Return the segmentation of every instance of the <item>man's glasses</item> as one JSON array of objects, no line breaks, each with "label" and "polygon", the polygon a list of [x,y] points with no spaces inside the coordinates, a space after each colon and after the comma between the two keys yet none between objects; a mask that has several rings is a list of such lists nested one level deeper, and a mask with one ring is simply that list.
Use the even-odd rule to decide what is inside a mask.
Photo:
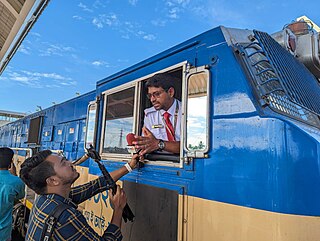
[{"label": "man's glasses", "polygon": [[150,97],[159,98],[162,93],[167,91],[163,90],[160,90],[162,91],[156,91],[152,93],[148,93],[147,95],[148,99],[150,99],[152,98]]}]

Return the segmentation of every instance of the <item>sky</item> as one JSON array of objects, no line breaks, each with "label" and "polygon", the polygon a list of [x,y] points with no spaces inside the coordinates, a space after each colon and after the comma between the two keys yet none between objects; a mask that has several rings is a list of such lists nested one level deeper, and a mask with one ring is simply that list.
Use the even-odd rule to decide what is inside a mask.
[{"label": "sky", "polygon": [[161,52],[188,39],[220,25],[237,28],[248,29],[257,29],[271,34],[278,31],[298,17],[306,15],[320,26],[319,2],[315,0],[306,2],[299,0],[286,1],[282,0],[273,1],[244,0],[116,0],[51,0],[46,8],[25,39],[17,52],[0,77],[0,110],[23,112],[29,114],[35,112],[39,105],[43,109],[62,102],[95,89],[96,82]]}]

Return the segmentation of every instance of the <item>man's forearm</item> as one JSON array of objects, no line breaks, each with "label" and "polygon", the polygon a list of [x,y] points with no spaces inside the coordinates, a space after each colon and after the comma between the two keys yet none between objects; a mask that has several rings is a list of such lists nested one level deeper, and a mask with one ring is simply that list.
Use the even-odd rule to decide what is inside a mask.
[{"label": "man's forearm", "polygon": [[180,141],[165,141],[165,146],[164,150],[168,152],[174,153],[175,154],[179,154],[180,152]]},{"label": "man's forearm", "polygon": [[119,228],[121,227],[122,217],[123,210],[118,208],[119,209],[116,209],[114,210],[112,218],[110,223],[115,225],[119,227]]},{"label": "man's forearm", "polygon": [[[128,173],[128,171],[126,167],[124,166],[122,166],[122,167],[116,170],[111,172],[110,175],[115,182],[116,182],[123,176]],[[133,169],[135,169],[132,166],[130,167]]]}]

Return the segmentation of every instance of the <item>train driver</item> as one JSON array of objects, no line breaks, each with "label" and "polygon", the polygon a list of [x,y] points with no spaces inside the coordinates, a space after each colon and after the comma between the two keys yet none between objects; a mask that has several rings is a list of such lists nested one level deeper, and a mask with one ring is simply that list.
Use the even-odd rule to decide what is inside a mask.
[{"label": "train driver", "polygon": [[176,154],[180,153],[180,138],[181,116],[181,102],[173,96],[176,94],[174,86],[177,81],[176,78],[169,74],[165,73],[158,73],[146,81],[147,95],[151,102],[152,107],[145,109],[144,126],[142,129],[142,136],[136,136],[136,140],[132,143],[136,145],[136,149],[141,149],[140,156],[155,151],[164,151]]}]

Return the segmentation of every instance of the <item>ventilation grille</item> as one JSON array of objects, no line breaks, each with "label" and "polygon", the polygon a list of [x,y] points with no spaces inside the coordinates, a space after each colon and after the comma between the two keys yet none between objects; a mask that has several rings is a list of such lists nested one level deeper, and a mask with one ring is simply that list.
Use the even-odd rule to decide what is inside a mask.
[{"label": "ventilation grille", "polygon": [[282,85],[284,86],[286,94],[295,102],[299,104],[320,115],[320,87],[316,79],[307,69],[303,64],[298,61],[289,53],[282,47],[270,36],[266,33],[254,31],[255,36],[260,43],[262,48],[266,54],[266,56],[270,61],[273,66],[275,71],[277,74]]},{"label": "ventilation grille", "polygon": [[251,38],[252,43],[237,44],[237,48],[241,54],[242,59],[246,66],[252,78],[253,82],[261,101],[262,105],[267,105],[275,111],[282,114],[318,127],[320,127],[320,87],[315,77],[308,71],[304,65],[299,62],[266,33],[254,31],[255,36]]}]

